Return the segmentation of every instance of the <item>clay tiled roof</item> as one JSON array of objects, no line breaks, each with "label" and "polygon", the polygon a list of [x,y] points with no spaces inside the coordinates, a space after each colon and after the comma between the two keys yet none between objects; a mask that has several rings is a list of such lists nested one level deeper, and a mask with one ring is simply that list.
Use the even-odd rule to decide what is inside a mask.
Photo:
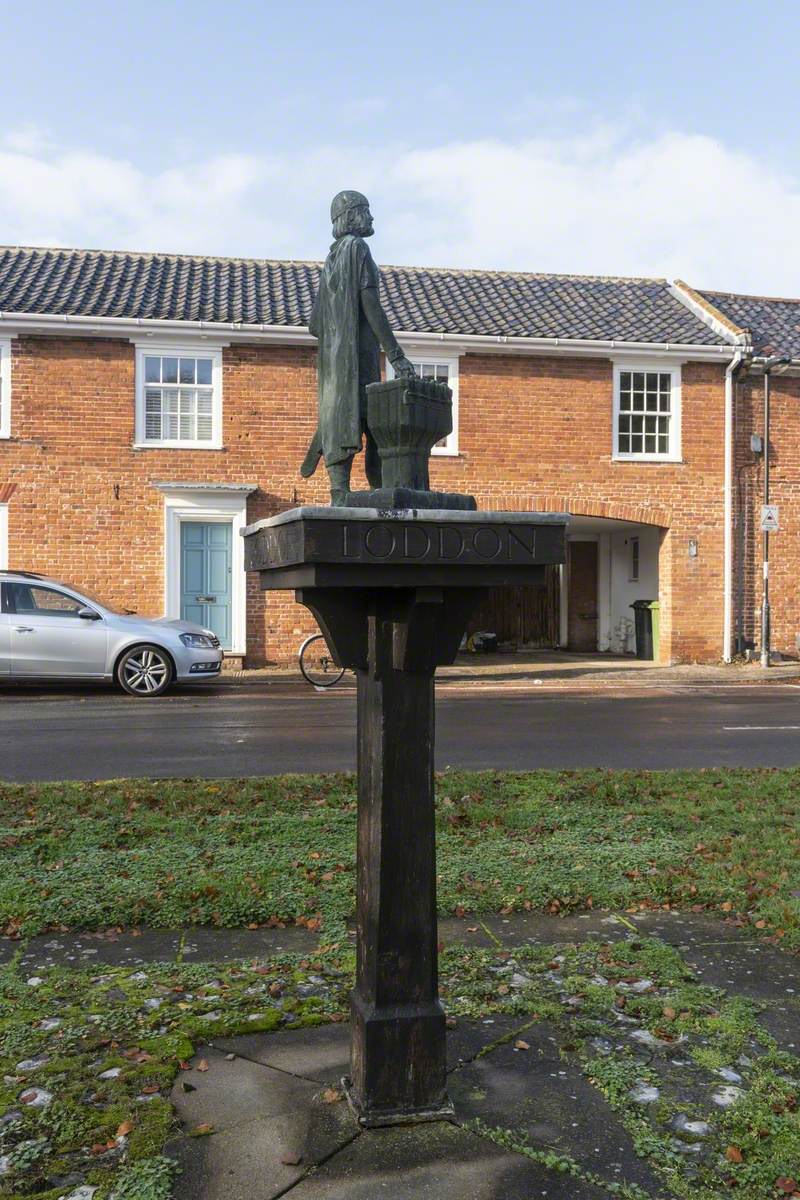
[{"label": "clay tiled roof", "polygon": [[699,293],[705,300],[730,320],[750,334],[754,352],[759,355],[787,355],[800,361],[800,299],[788,299],[753,296],[703,290]]},{"label": "clay tiled roof", "polygon": [[[6,317],[18,313],[231,323],[292,327],[306,326],[320,270],[319,263],[198,257],[181,255],[9,247],[0,249],[0,313]],[[726,345],[726,341],[672,295],[666,280],[529,274],[470,270],[383,267],[382,298],[393,328],[407,332],[706,345]]]}]

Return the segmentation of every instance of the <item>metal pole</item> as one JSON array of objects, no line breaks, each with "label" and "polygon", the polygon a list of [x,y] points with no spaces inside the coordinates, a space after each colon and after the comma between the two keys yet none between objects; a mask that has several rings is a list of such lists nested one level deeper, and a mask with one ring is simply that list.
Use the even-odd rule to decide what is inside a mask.
[{"label": "metal pole", "polygon": [[[761,651],[760,660],[762,668],[770,667],[770,614],[769,591],[769,530],[763,530],[763,573],[761,623]],[[770,491],[769,464],[770,429],[770,367],[765,365],[764,374],[764,466],[763,505],[769,504]]]},{"label": "metal pole", "polygon": [[[770,405],[771,370],[775,367],[792,365],[791,358],[777,355],[764,360],[764,443],[763,447],[764,461],[764,475],[763,502],[765,506],[769,504],[770,497]],[[771,633],[771,618],[769,594],[769,530],[763,529],[763,584],[761,622],[761,650],[760,661],[762,667],[770,667]]]}]

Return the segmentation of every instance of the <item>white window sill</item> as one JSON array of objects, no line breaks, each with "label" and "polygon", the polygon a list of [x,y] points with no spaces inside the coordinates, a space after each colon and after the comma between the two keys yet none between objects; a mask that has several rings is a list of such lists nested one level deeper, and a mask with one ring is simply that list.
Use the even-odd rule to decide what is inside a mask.
[{"label": "white window sill", "polygon": [[198,442],[173,441],[156,441],[134,442],[131,449],[138,450],[161,449],[196,450],[213,450],[220,451],[226,448],[220,443]]},{"label": "white window sill", "polygon": [[458,449],[433,449],[431,453],[431,457],[436,458],[456,458],[460,457]]},{"label": "white window sill", "polygon": [[650,463],[675,464],[683,464],[684,460],[679,456],[667,455],[644,454],[640,455],[611,455],[611,462],[630,463]]},{"label": "white window sill", "polygon": [[11,436],[10,432],[6,432],[0,431],[0,440],[11,440]]}]

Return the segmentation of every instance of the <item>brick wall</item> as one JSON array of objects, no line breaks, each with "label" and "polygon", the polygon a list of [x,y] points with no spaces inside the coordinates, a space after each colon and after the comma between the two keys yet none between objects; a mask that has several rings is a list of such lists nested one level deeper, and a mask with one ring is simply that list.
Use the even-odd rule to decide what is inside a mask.
[{"label": "brick wall", "polygon": [[[168,449],[134,450],[134,347],[124,340],[24,336],[12,341],[12,441],[0,443],[0,490],[16,485],[10,500],[10,565],[60,576],[143,614],[161,615],[164,595],[164,518],[162,494],[152,486],[154,481],[257,483],[259,491],[248,501],[248,520],[256,520],[298,503],[327,502],[327,480],[322,468],[310,482],[296,474],[316,422],[315,352],[297,347],[232,346],[223,351],[223,451]],[[689,362],[683,366],[683,463],[624,463],[611,461],[612,369],[606,359],[469,355],[460,359],[460,456],[432,460],[432,487],[475,493],[480,507],[499,509],[567,509],[575,513],[652,523],[664,529],[660,562],[663,658],[715,660],[721,655],[724,367]],[[314,622],[289,594],[262,594],[252,578],[248,582],[248,648],[250,664],[288,659]],[[776,600],[795,568],[776,569]],[[355,487],[366,487],[360,456],[352,478]],[[789,408],[776,418],[776,436],[783,438]],[[698,557],[687,556],[688,538],[698,539]],[[743,423],[747,399],[740,396]]]}]

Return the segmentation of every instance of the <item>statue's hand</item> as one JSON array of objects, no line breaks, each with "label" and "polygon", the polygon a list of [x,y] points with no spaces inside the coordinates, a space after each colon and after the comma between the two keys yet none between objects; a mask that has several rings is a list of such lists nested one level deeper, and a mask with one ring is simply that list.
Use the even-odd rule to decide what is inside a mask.
[{"label": "statue's hand", "polygon": [[396,376],[404,378],[414,378],[416,374],[413,364],[403,355],[396,360],[392,364],[393,369]]}]

